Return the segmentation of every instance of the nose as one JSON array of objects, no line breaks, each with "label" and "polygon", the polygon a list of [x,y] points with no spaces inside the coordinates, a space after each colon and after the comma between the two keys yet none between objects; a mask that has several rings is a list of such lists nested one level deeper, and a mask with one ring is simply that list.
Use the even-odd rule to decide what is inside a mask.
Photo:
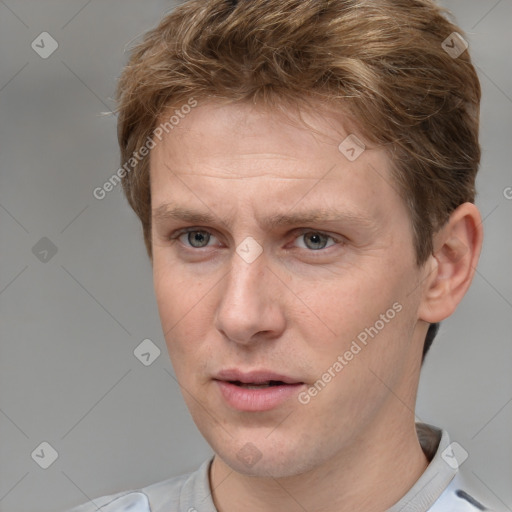
[{"label": "nose", "polygon": [[282,299],[283,295],[282,285],[276,277],[269,269],[263,254],[253,262],[248,263],[235,252],[231,260],[231,267],[219,290],[220,298],[215,317],[215,328],[227,339],[233,342],[244,345],[252,344],[258,341],[276,339],[283,333],[286,325],[286,319],[283,309]]}]

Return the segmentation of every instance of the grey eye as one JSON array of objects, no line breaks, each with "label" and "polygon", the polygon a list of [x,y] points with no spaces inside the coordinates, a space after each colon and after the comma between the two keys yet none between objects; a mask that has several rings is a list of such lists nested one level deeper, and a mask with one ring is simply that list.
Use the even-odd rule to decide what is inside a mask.
[{"label": "grey eye", "polygon": [[304,234],[299,238],[303,238],[305,245],[308,249],[314,250],[318,250],[323,249],[327,246],[327,242],[331,237],[327,235],[317,232],[309,232]]},{"label": "grey eye", "polygon": [[203,231],[193,231],[186,233],[188,243],[193,247],[197,248],[201,248],[207,246],[210,240],[210,233]]}]

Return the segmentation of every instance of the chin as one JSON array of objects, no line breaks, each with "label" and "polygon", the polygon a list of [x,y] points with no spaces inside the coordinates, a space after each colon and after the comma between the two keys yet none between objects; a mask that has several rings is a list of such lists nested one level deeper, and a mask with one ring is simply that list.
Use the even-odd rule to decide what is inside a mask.
[{"label": "chin", "polygon": [[291,454],[289,457],[283,456],[279,458],[274,456],[266,459],[263,457],[256,463],[252,466],[243,463],[235,457],[230,457],[229,459],[223,458],[224,463],[237,472],[249,476],[267,478],[282,478],[293,477],[307,472],[315,467],[315,463],[311,461],[305,462],[302,457],[299,459]]},{"label": "chin", "polygon": [[236,472],[247,476],[281,478],[292,477],[307,472],[321,462],[312,457],[308,458],[303,446],[299,443],[297,447],[279,445],[269,442],[269,439],[260,439],[253,442],[239,439],[232,439],[227,443],[210,443],[218,457],[228,466]]},{"label": "chin", "polygon": [[332,448],[323,443],[309,431],[305,433],[295,425],[282,424],[279,428],[275,428],[275,422],[264,426],[248,425],[241,426],[234,423],[212,424],[211,416],[205,416],[203,411],[194,407],[192,415],[197,427],[216,455],[230,468],[238,473],[249,476],[262,477],[284,478],[306,473],[325,463],[332,455]]}]

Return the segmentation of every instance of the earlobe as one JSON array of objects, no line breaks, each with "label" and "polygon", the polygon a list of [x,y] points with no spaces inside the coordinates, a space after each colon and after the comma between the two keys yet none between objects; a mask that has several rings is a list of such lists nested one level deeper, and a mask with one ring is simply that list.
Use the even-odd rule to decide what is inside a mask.
[{"label": "earlobe", "polygon": [[464,203],[454,210],[446,224],[434,235],[434,251],[430,258],[429,265],[424,266],[427,272],[420,311],[420,319],[432,323],[440,322],[453,313],[467,291],[473,278],[480,253],[483,236],[482,221],[478,210],[473,203]]}]

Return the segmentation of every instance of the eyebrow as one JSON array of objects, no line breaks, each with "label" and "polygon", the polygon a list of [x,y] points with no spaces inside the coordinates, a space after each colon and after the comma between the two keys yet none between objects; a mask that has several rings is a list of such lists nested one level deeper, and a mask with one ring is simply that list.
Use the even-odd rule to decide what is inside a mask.
[{"label": "eyebrow", "polygon": [[206,224],[219,222],[219,218],[209,213],[200,212],[184,207],[174,206],[167,204],[163,204],[152,211],[153,220],[159,223],[171,220],[177,220],[197,224],[205,223]]},{"label": "eyebrow", "polygon": [[[370,218],[350,211],[342,212],[337,210],[325,209],[314,209],[301,212],[278,214],[273,215],[263,220],[262,224],[265,229],[273,229],[285,226],[292,226],[323,223],[330,223],[341,222],[352,225],[359,228],[371,228],[375,226],[375,222]],[[181,221],[193,224],[210,224],[221,223],[227,226],[227,222],[209,212],[202,212],[185,207],[168,204],[163,204],[152,211],[153,220],[157,223],[163,223],[167,221],[174,220]]]}]

